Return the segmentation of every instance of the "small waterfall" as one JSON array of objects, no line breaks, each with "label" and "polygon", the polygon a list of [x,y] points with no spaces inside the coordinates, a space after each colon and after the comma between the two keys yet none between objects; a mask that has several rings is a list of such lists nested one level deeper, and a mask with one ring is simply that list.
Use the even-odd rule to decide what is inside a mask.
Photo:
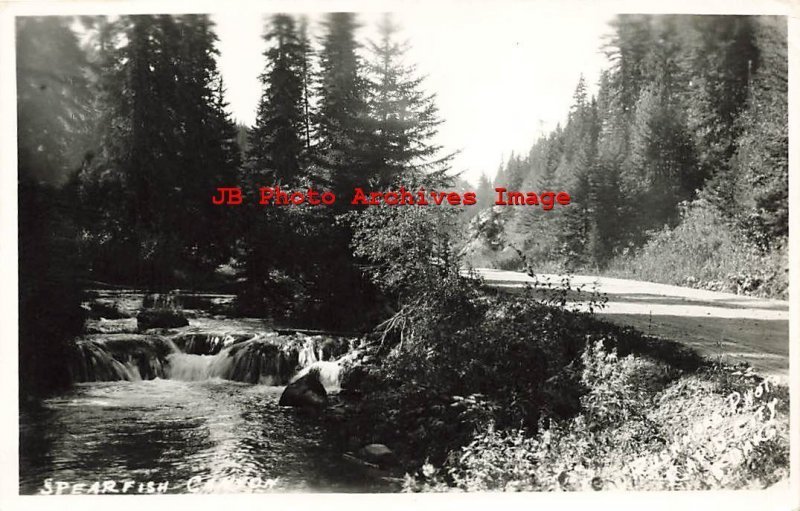
[{"label": "small waterfall", "polygon": [[337,361],[315,361],[303,369],[290,380],[294,381],[304,376],[313,370],[318,371],[320,383],[325,387],[326,391],[341,390],[342,365]]},{"label": "small waterfall", "polygon": [[177,293],[171,292],[169,293],[154,293],[145,295],[143,299],[143,307],[146,309],[160,309],[177,310],[181,308],[178,302],[178,297]]},{"label": "small waterfall", "polygon": [[78,353],[77,358],[78,362],[72,369],[73,380],[77,382],[96,381],[115,381],[124,380],[133,381],[142,379],[139,371],[130,361],[122,362],[114,358],[100,345],[94,342],[86,342],[77,344]]},{"label": "small waterfall", "polygon": [[298,350],[290,343],[279,345],[268,339],[255,339],[242,343],[233,345],[229,350],[232,361],[230,371],[226,379],[251,383],[260,383],[270,385],[281,385],[287,383],[295,373],[299,365]]},{"label": "small waterfall", "polygon": [[70,366],[74,382],[130,380],[134,381],[158,378],[188,381],[199,381],[217,378],[254,384],[284,385],[306,374],[312,369],[319,371],[321,383],[329,390],[340,389],[341,367],[339,363],[331,360],[334,355],[349,348],[349,341],[342,339],[332,339],[319,336],[280,336],[275,333],[228,333],[188,332],[169,339],[155,335],[129,334],[97,334],[80,339],[75,343],[76,351]]},{"label": "small waterfall", "polygon": [[185,353],[199,355],[214,355],[220,352],[223,348],[228,347],[234,344],[259,337],[257,334],[253,334],[221,333],[217,332],[211,333],[195,333],[180,334],[172,338],[173,342]]},{"label": "small waterfall", "polygon": [[70,364],[70,371],[74,382],[136,380],[162,378],[166,376],[166,363],[168,354],[177,351],[177,347],[170,341],[161,337],[130,334],[112,334],[101,336],[92,336],[77,340],[75,354]]},{"label": "small waterfall", "polygon": [[298,352],[293,345],[285,344],[277,344],[273,338],[258,337],[227,346],[214,355],[201,355],[185,353],[176,353],[169,356],[168,376],[173,379],[192,381],[218,378],[249,383],[257,383],[269,385],[285,385],[298,369]]},{"label": "small waterfall", "polygon": [[326,337],[319,334],[314,336],[306,337],[299,351],[299,357],[300,365],[303,369],[316,362],[334,360],[339,358],[350,352],[353,348],[349,339],[344,338]]},{"label": "small waterfall", "polygon": [[174,353],[168,356],[168,367],[167,376],[171,379],[185,381],[200,381],[215,378],[225,378],[230,372],[231,359],[227,351],[216,355],[202,355],[183,353]]},{"label": "small waterfall", "polygon": [[320,360],[322,356],[321,349],[317,349],[317,344],[313,338],[308,338],[298,352],[298,363],[301,368],[305,368]]}]

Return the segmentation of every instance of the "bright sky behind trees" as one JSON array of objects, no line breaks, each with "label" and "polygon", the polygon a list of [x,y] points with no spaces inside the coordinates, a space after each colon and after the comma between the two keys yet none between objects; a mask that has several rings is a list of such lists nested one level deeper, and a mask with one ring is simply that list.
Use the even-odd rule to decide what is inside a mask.
[{"label": "bright sky behind trees", "polygon": [[[463,9],[413,10],[396,13],[394,18],[411,45],[409,59],[426,78],[427,89],[436,94],[441,117],[446,121],[440,128],[438,141],[448,151],[459,151],[452,168],[474,184],[483,171],[492,177],[502,160],[512,152],[525,153],[540,134],[547,133],[565,120],[576,84],[583,72],[591,93],[595,93],[597,80],[606,60],[601,49],[613,14],[587,6],[579,11],[544,9],[537,3],[497,3],[489,10],[486,4],[466,4]],[[214,16],[220,41],[220,68],[225,82],[230,111],[238,122],[252,126],[261,92],[258,76],[263,70],[264,45],[261,36],[267,15],[235,11]],[[362,26],[359,33],[362,43],[372,37],[381,14],[367,12],[359,16]],[[308,15],[313,34],[318,35],[319,12]]]}]

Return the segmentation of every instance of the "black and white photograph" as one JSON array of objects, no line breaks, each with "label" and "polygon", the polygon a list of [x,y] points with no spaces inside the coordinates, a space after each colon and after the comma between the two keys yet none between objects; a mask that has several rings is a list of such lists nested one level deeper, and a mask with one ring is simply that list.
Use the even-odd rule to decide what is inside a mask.
[{"label": "black and white photograph", "polygon": [[28,507],[76,505],[46,496],[263,494],[394,494],[524,492],[532,501],[545,494],[640,495],[642,505],[674,494],[746,496],[763,509],[798,509],[797,444],[797,323],[790,332],[790,255],[797,264],[796,236],[790,232],[790,109],[794,120],[790,63],[797,64],[797,3],[768,3],[738,12],[620,8],[618,3],[526,1],[414,3],[410,9],[396,3],[163,3],[7,2],[3,7],[2,106],[4,314],[3,365],[2,498]]}]

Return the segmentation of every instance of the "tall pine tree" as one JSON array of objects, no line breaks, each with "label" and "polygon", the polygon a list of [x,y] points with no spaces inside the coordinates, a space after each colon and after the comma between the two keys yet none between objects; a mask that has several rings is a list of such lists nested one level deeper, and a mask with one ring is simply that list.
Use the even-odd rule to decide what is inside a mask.
[{"label": "tall pine tree", "polygon": [[221,78],[216,63],[215,33],[207,15],[178,16],[127,16],[115,22],[124,36],[117,45],[107,49],[100,86],[102,103],[108,113],[102,118],[103,134],[99,155],[84,170],[79,181],[82,196],[87,203],[97,202],[98,207],[84,216],[95,274],[101,278],[165,287],[180,283],[189,283],[211,271],[230,256],[232,243],[228,213],[210,204],[218,186],[229,186],[235,179],[240,156],[236,141],[236,129],[225,111]]},{"label": "tall pine tree", "polygon": [[[308,108],[308,66],[309,60],[307,34],[297,31],[294,19],[286,14],[276,14],[269,20],[264,37],[267,48],[263,54],[266,60],[265,69],[261,75],[262,89],[255,126],[249,131],[248,161],[244,173],[244,181],[252,187],[280,185],[287,191],[297,188],[308,180],[306,159],[310,150]],[[304,241],[297,234],[300,223],[310,224],[318,220],[300,209],[266,208],[255,203],[246,205],[247,224],[243,225],[241,264],[243,272],[238,295],[240,308],[248,313],[260,315],[270,312],[278,316],[289,307],[293,296],[291,281],[299,282],[314,271],[314,256],[304,250]]]},{"label": "tall pine tree", "polygon": [[354,13],[329,13],[322,24],[324,31],[319,58],[319,73],[316,86],[318,106],[315,116],[318,136],[317,157],[324,174],[320,176],[340,198],[337,202],[338,207],[346,206],[355,186],[365,186],[373,172],[370,159],[370,144],[374,142],[372,135],[372,125],[367,104],[368,82],[364,76],[361,59],[357,53],[360,46],[355,37],[357,22]]},{"label": "tall pine tree", "polygon": [[415,182],[434,179],[433,173],[442,174],[450,160],[449,156],[437,157],[441,147],[431,142],[441,122],[438,117],[434,96],[422,91],[423,78],[417,75],[414,66],[406,63],[409,44],[398,40],[399,27],[394,23],[390,15],[386,14],[378,25],[379,39],[370,43],[371,59],[368,68],[370,72],[371,84],[368,106],[374,123],[374,142],[372,146],[372,163],[376,171],[372,181],[377,188],[385,188],[400,181],[407,186]]},{"label": "tall pine tree", "polygon": [[258,107],[256,123],[249,136],[250,149],[248,154],[250,167],[264,180],[263,185],[282,184],[291,187],[299,182],[301,170],[303,153],[308,150],[307,95],[304,79],[307,73],[306,49],[297,32],[293,18],[284,14],[273,15],[264,38],[268,48],[264,53],[267,62],[265,72],[260,76],[263,92]]}]

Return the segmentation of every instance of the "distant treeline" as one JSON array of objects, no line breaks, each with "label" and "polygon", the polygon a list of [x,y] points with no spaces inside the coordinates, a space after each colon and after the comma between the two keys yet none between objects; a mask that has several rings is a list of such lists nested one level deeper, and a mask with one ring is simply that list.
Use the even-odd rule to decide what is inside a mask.
[{"label": "distant treeline", "polygon": [[604,268],[613,258],[634,252],[663,227],[674,228],[681,220],[682,205],[700,200],[705,208],[713,208],[729,228],[742,233],[744,239],[764,253],[782,245],[788,234],[788,207],[787,20],[782,17],[740,16],[620,15],[612,22],[613,33],[604,46],[610,65],[601,75],[597,94],[590,98],[583,77],[578,83],[567,122],[536,142],[527,155],[513,155],[499,170],[494,183],[482,178],[478,197],[488,195],[493,184],[514,190],[565,189],[571,194],[574,203],[560,215],[547,215],[535,209],[504,210],[505,237],[535,262],[554,261],[571,268]]}]

